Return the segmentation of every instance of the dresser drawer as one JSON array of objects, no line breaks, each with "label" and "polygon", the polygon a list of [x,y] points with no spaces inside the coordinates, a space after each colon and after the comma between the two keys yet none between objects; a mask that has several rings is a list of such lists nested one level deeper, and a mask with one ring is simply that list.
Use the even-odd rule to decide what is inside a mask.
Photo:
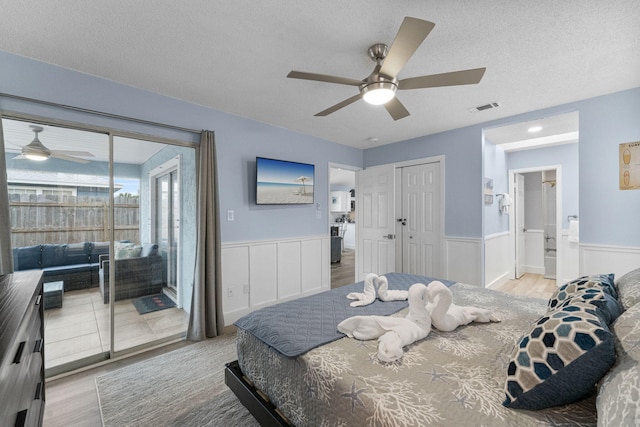
[{"label": "dresser drawer", "polygon": [[0,277],[0,426],[41,426],[44,400],[44,350],[44,340],[41,271],[24,271]]}]

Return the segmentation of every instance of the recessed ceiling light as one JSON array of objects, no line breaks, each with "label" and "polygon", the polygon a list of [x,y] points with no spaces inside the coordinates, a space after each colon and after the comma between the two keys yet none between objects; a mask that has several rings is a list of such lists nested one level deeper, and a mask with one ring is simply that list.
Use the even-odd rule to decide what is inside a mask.
[{"label": "recessed ceiling light", "polygon": [[542,126],[533,126],[529,128],[528,127],[528,132],[533,133],[534,133],[538,132],[542,130]]}]

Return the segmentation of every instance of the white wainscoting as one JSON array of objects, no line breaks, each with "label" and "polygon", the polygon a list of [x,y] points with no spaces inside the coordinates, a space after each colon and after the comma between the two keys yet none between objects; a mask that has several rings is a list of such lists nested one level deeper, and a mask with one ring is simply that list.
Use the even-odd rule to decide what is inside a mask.
[{"label": "white wainscoting", "polygon": [[482,238],[476,238],[445,237],[444,241],[445,247],[445,279],[452,280],[464,283],[478,285],[482,285]]},{"label": "white wainscoting", "polygon": [[580,244],[580,275],[614,273],[617,278],[630,271],[640,267],[640,247],[629,247],[589,244]]},{"label": "white wainscoting", "polygon": [[[511,263],[510,242],[512,238],[508,231],[485,236],[485,286],[491,287],[507,279],[513,272]],[[579,269],[579,243],[568,242],[568,229],[563,229],[560,241],[562,253],[562,277],[555,280],[559,286],[580,276]],[[541,230],[528,230],[525,239],[527,253],[534,250],[543,254],[543,236]],[[534,273],[540,270],[539,274],[544,274],[543,261],[543,256],[539,256],[533,259],[526,256],[526,271]]]},{"label": "white wainscoting", "polygon": [[506,231],[486,236],[484,240],[485,248],[485,286],[490,287],[498,283],[508,280],[510,275],[512,266],[510,260],[510,233]]},{"label": "white wainscoting", "polygon": [[256,309],[277,303],[317,293],[330,288],[330,236],[313,236],[309,237],[271,241],[242,242],[222,244],[221,250],[222,266],[222,274],[223,310],[225,325],[230,325],[244,315]]}]

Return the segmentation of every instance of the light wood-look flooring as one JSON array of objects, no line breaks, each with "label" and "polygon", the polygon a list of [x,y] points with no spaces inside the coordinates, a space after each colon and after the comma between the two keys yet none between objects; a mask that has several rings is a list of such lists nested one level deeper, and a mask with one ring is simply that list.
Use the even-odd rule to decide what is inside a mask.
[{"label": "light wood-look flooring", "polygon": [[[191,344],[183,341],[125,358],[62,377],[47,380],[46,387],[46,401],[44,419],[44,427],[93,427],[101,425],[101,418],[95,384],[95,377],[103,375],[128,365]],[[555,281],[545,279],[540,275],[526,274],[519,280],[510,280],[492,288],[499,291],[541,298],[549,298],[556,288]],[[345,251],[341,263],[332,264],[332,288],[353,283],[355,263],[354,251]],[[227,327],[224,333],[232,333],[235,327]]]},{"label": "light wood-look flooring", "polygon": [[331,288],[335,288],[350,284],[355,282],[355,250],[351,249],[346,249],[342,251],[341,262],[331,263]]},{"label": "light wood-look flooring", "polygon": [[520,279],[511,279],[491,287],[491,289],[507,293],[545,299],[549,299],[557,288],[555,279],[546,279],[541,275],[529,273],[525,273]]}]

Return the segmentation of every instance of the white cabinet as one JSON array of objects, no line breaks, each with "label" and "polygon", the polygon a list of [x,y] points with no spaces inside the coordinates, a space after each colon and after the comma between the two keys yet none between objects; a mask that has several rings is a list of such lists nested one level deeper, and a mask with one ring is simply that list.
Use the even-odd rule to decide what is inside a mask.
[{"label": "white cabinet", "polygon": [[330,208],[331,212],[350,212],[350,204],[349,199],[350,193],[346,191],[331,191],[331,204]]}]

